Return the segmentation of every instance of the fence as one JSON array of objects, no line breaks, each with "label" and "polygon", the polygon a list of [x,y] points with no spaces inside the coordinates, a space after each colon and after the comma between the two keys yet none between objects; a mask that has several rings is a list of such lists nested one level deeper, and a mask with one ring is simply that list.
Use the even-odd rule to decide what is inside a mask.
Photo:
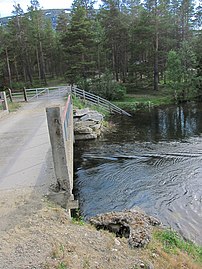
[{"label": "fence", "polygon": [[8,106],[6,94],[5,92],[0,92],[0,105],[3,111],[4,111],[8,112]]},{"label": "fence", "polygon": [[72,87],[71,90],[72,94],[81,98],[85,101],[87,101],[93,104],[101,107],[105,110],[111,113],[116,113],[125,115],[130,116],[131,116],[129,113],[125,111],[113,104],[107,100],[101,97],[85,91],[80,89],[76,87]]},{"label": "fence", "polygon": [[69,210],[71,209],[78,208],[78,202],[74,200],[74,197],[72,193],[73,187],[73,144],[74,140],[73,127],[73,111],[71,97],[69,94],[69,96],[62,114],[61,113],[61,108],[57,106],[51,107],[47,107],[46,110],[48,125],[50,139],[51,143],[53,160],[55,173],[57,181],[58,194],[63,200],[59,202]]},{"label": "fence", "polygon": [[12,102],[17,101],[15,102],[24,101],[28,102],[42,99],[48,99],[60,97],[68,93],[68,87],[66,86],[62,86],[58,87],[54,87],[38,88],[32,88],[28,89],[24,88],[22,90],[18,91],[13,90],[9,89],[7,91],[7,96],[10,100]]}]

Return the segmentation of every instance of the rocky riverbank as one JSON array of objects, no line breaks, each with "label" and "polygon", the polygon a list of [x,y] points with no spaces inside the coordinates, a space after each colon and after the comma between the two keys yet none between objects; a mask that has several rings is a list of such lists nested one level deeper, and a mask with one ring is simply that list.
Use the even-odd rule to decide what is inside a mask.
[{"label": "rocky riverbank", "polygon": [[[167,252],[162,243],[151,234],[150,242],[143,248],[131,248],[128,243],[128,239],[124,237],[120,238],[116,237],[115,233],[110,233],[102,229],[98,230],[91,225],[83,222],[82,219],[75,220],[75,219],[70,220],[65,210],[45,199],[40,199],[40,195],[34,194],[29,191],[23,190],[13,196],[11,192],[4,193],[0,198],[0,217],[5,219],[9,225],[1,227],[0,234],[1,238],[0,245],[0,269],[118,269],[160,269],[164,268],[169,269],[201,269],[201,264],[196,262],[192,257],[179,249]],[[119,219],[124,223],[128,220],[129,214],[124,221],[124,217]],[[150,220],[144,215],[146,223]],[[151,227],[151,230],[156,229]]]}]

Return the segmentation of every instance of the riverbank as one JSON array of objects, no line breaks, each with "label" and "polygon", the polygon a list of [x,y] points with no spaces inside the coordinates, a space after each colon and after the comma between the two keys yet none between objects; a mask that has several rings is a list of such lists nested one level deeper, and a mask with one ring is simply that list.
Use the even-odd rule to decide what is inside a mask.
[{"label": "riverbank", "polygon": [[165,90],[160,90],[157,92],[155,92],[151,90],[144,90],[142,91],[137,91],[136,93],[126,94],[126,95],[123,100],[114,102],[113,103],[123,109],[127,111],[134,112],[140,109],[147,109],[155,106],[159,106],[172,104],[176,103],[173,97],[169,91]]},{"label": "riverbank", "polygon": [[[183,249],[174,236],[169,231],[165,233],[160,230],[155,228],[150,242],[145,248],[140,248],[130,249],[127,238],[118,238],[112,233],[102,230],[97,231],[91,224],[84,223],[82,219],[74,220],[69,220],[65,210],[52,203],[45,198],[40,197],[36,190],[33,194],[33,191],[24,189],[17,192],[13,195],[9,192],[4,192],[0,198],[0,215],[7,219],[12,218],[17,220],[1,229],[0,256],[0,269],[29,269],[33,268],[42,269],[114,269],[118,268],[123,269],[138,269],[142,268],[153,269],[151,268],[160,269],[164,268],[171,269],[198,269],[202,267],[201,248],[200,248],[197,255],[187,247]],[[189,256],[186,252],[190,252]]]}]

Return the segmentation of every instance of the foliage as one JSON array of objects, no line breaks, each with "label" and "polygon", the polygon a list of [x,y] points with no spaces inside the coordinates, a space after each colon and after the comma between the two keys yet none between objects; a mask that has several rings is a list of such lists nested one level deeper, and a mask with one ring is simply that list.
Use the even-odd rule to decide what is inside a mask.
[{"label": "foliage", "polygon": [[73,102],[73,106],[78,109],[82,109],[86,106],[85,105],[82,101],[82,100],[77,97],[76,98],[73,94],[72,98]]},{"label": "foliage", "polygon": [[196,85],[197,81],[196,76],[197,71],[196,70],[196,56],[191,45],[186,41],[182,42],[182,46],[178,52],[172,50],[168,53],[167,68],[166,73],[169,87],[173,90],[174,100],[179,101],[190,100],[192,97],[196,95]]},{"label": "foliage", "polygon": [[72,219],[72,221],[75,225],[76,224],[83,226],[85,223],[82,216],[81,215],[79,210],[77,210],[75,211],[75,215]]},{"label": "foliage", "polygon": [[91,22],[88,17],[86,12],[85,7],[82,6],[80,2],[75,0],[73,4],[74,8],[73,7],[70,23],[68,30],[63,37],[61,41],[62,41],[63,46],[66,53],[67,66],[66,75],[67,80],[70,84],[77,83],[78,79],[81,77],[85,79],[90,76],[94,72],[92,69],[94,62],[91,57],[93,45],[94,44],[92,28]]},{"label": "foliage", "polygon": [[154,1],[146,0],[142,2],[138,0],[133,1],[129,0],[103,0],[99,9],[95,12],[93,0],[74,0],[70,14],[62,12],[57,20],[57,28],[53,29],[50,21],[45,18],[37,0],[31,0],[26,13],[19,4],[15,3],[13,12],[14,16],[9,22],[7,26],[0,26],[0,87],[15,87],[19,83],[23,83],[26,87],[47,85],[48,78],[53,80],[61,77],[69,83],[82,85],[82,87],[112,100],[124,97],[124,89],[123,85],[128,83],[133,84],[137,88],[159,90],[164,83],[171,91],[176,101],[181,101],[202,98],[202,48],[201,19],[201,5],[194,6],[193,1]]},{"label": "foliage", "polygon": [[78,84],[78,86],[85,90],[95,94],[104,98],[108,100],[122,100],[124,97],[126,93],[126,89],[125,89],[124,85],[114,80],[112,74],[109,73],[111,72],[107,72],[98,78],[93,78],[95,79],[87,81],[85,80],[80,80]]}]

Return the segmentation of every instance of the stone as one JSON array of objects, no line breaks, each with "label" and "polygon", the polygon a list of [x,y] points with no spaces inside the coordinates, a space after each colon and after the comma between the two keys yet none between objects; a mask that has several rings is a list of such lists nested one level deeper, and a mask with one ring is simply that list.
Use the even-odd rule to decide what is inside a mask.
[{"label": "stone", "polygon": [[76,125],[74,129],[75,136],[77,134],[92,134],[93,132],[93,131],[90,127],[82,126],[78,126]]},{"label": "stone", "polygon": [[75,140],[79,141],[84,140],[92,140],[97,138],[97,134],[93,133],[89,134],[79,134],[81,135],[77,134],[75,136]]},{"label": "stone", "polygon": [[139,209],[133,207],[133,209],[120,212],[112,212],[104,214],[101,214],[91,218],[89,221],[93,225],[98,229],[104,229],[109,231],[115,233],[117,237],[123,237],[128,238],[128,243],[131,248],[143,247],[149,243],[151,238],[151,234],[152,226],[160,225],[160,222],[156,219],[147,215]]},{"label": "stone", "polygon": [[81,121],[86,121],[90,120],[95,122],[99,122],[98,123],[102,121],[103,121],[103,115],[95,111],[90,111],[89,113],[81,117]]},{"label": "stone", "polygon": [[102,129],[101,128],[101,123],[99,123],[92,125],[92,122],[90,126],[93,130],[94,131]]},{"label": "stone", "polygon": [[78,109],[74,110],[74,117],[81,117],[89,113],[90,109],[89,108],[86,108],[82,109]]}]

